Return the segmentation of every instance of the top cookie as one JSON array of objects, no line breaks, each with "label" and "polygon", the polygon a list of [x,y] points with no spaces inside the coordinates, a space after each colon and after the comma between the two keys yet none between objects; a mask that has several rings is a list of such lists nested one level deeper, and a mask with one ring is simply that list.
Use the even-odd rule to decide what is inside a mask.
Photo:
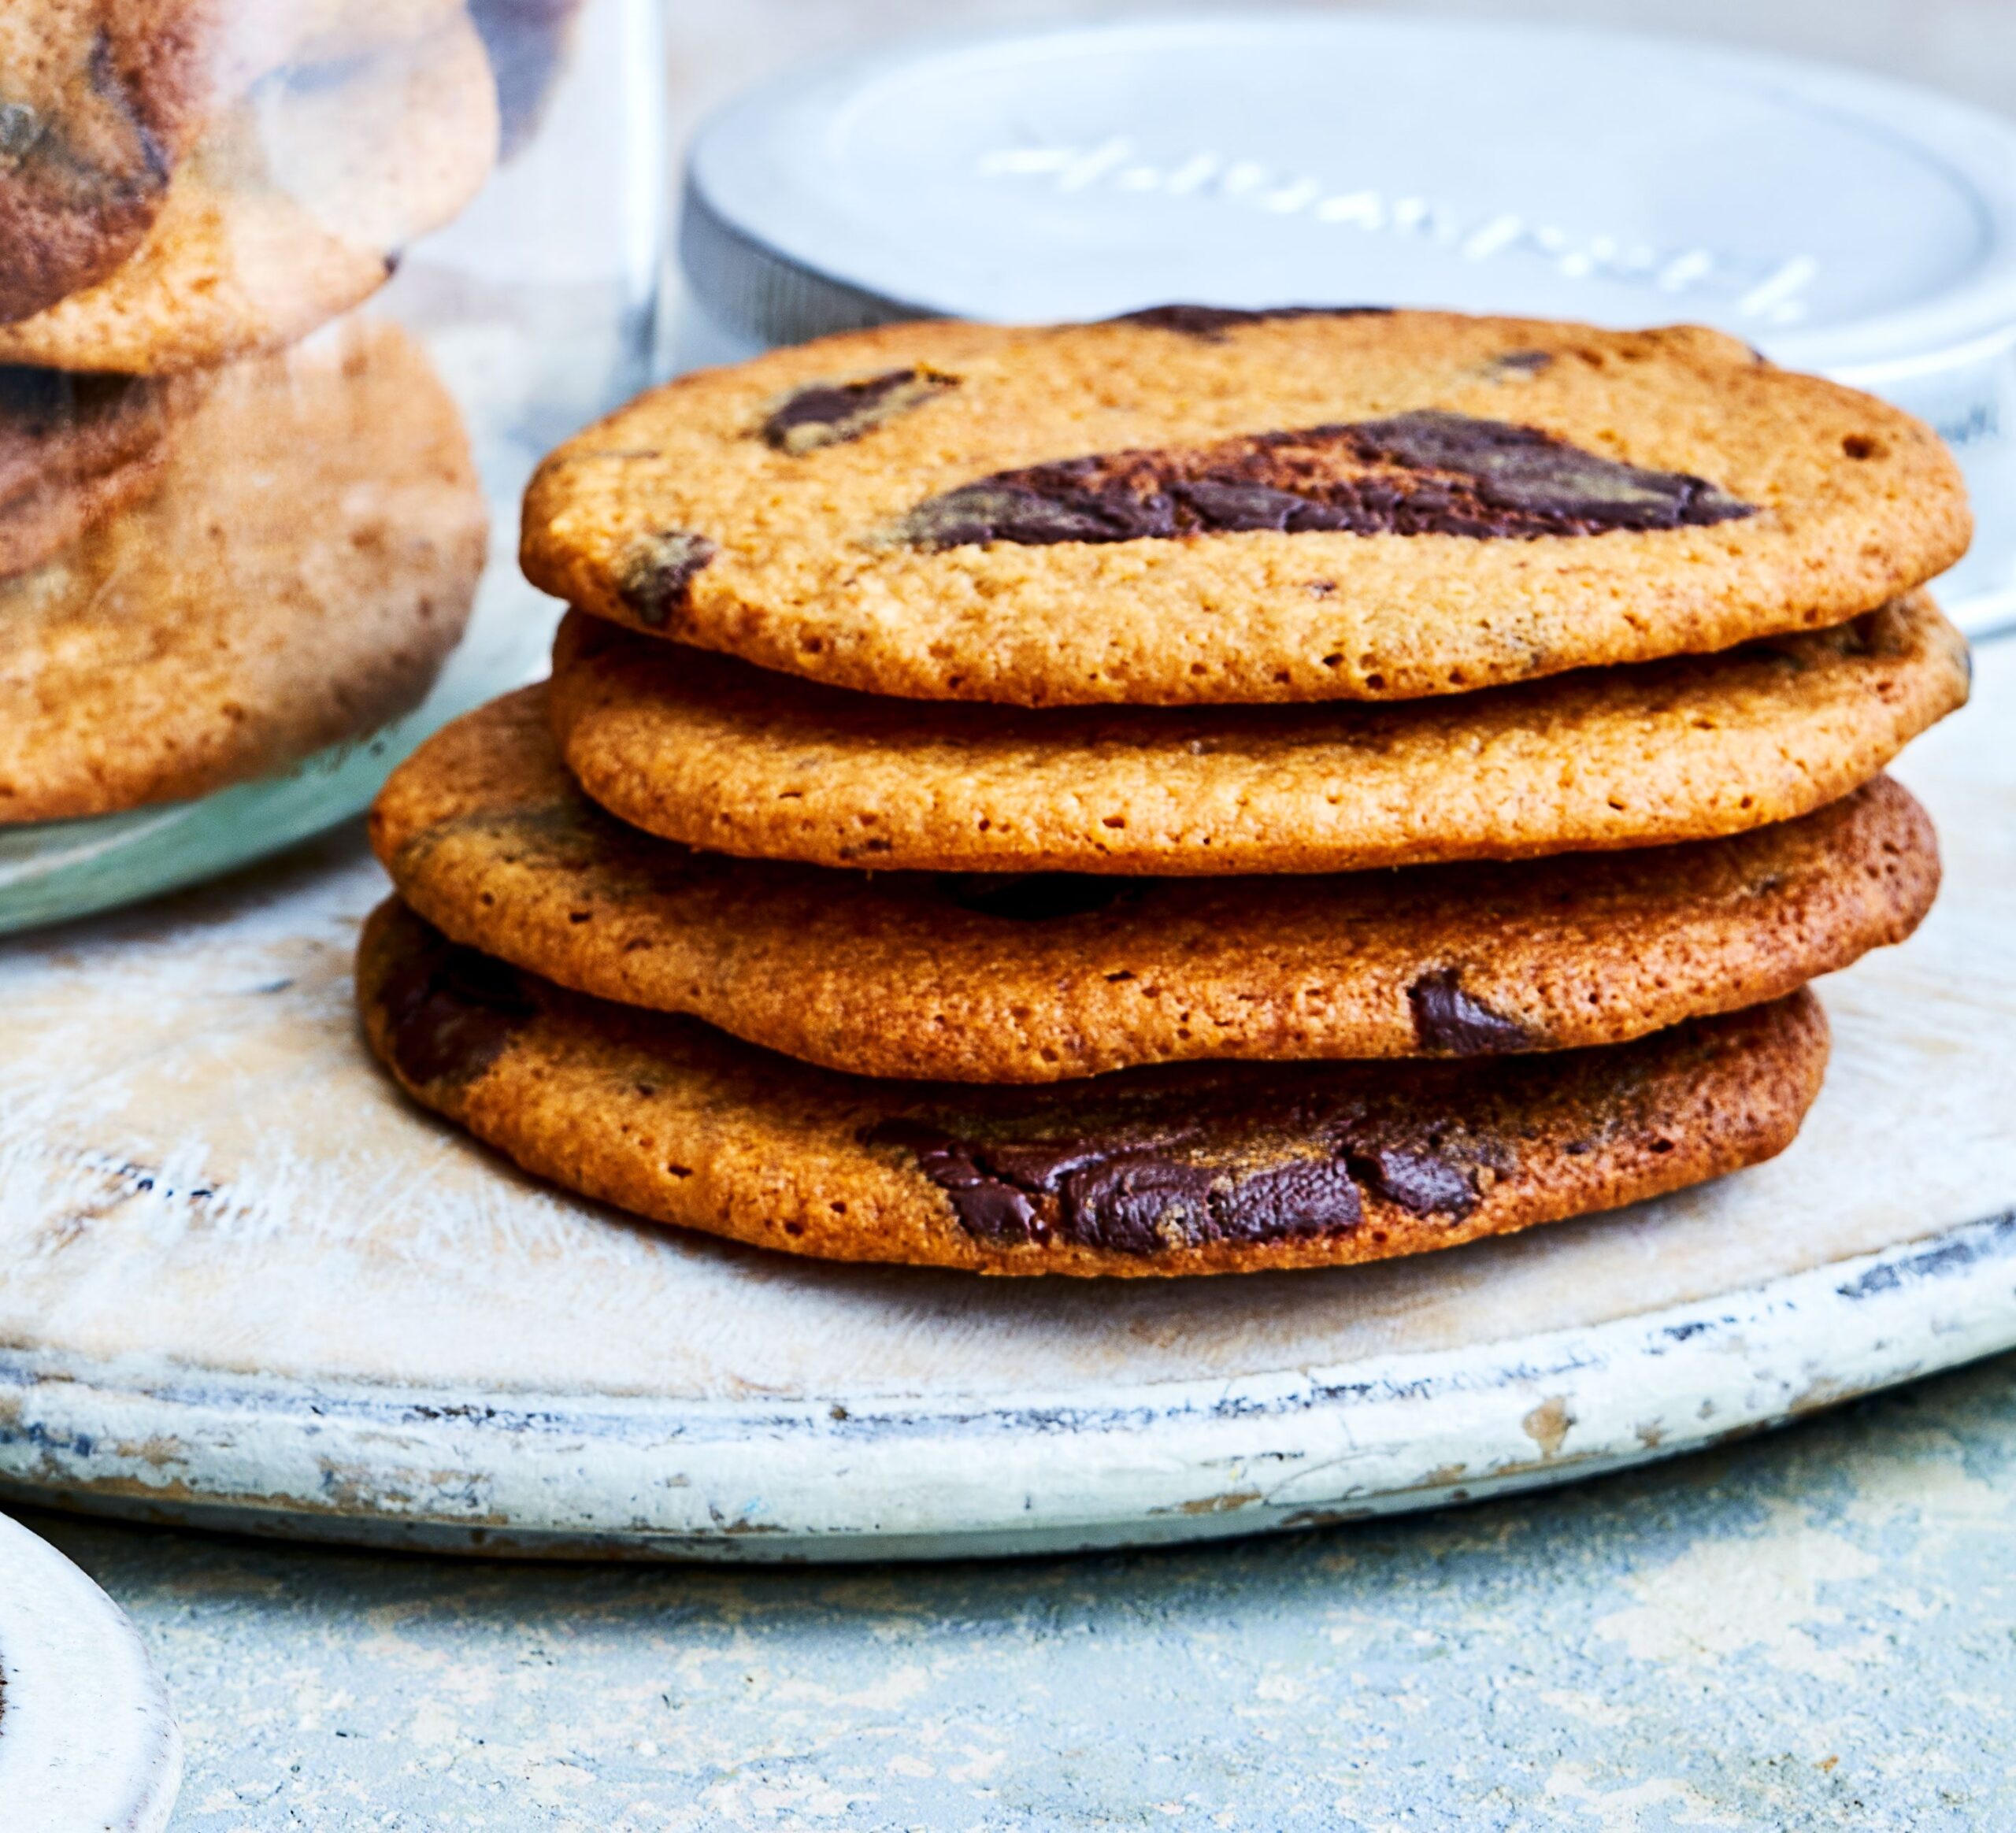
[{"label": "top cookie", "polygon": [[1625,334],[1540,321],[1347,310],[1240,313],[1180,307],[1093,325],[1032,330],[933,322],[842,335],[684,379],[644,397],[558,450],[536,475],[525,503],[524,565],[536,584],[603,617],[778,669],[881,694],[1051,705],[1403,698],[1460,691],[1590,665],[1643,661],[1844,621],[1940,572],[1965,550],[1970,527],[1959,470],[1929,429],[1888,405],[1822,380],[1773,368],[1732,339],[1694,327]]}]

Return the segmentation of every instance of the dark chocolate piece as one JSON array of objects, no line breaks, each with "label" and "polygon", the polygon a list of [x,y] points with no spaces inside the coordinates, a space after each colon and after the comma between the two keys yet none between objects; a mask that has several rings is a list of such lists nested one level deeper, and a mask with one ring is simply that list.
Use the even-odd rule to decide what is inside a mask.
[{"label": "dark chocolate piece", "polygon": [[761,436],[773,450],[795,454],[854,440],[956,386],[958,378],[925,369],[906,367],[853,383],[815,384],[797,391],[773,410],[762,424]]},{"label": "dark chocolate piece", "polygon": [[1299,306],[1253,309],[1233,309],[1194,304],[1169,304],[1121,314],[1107,322],[1164,330],[1213,343],[1224,343],[1228,329],[1268,320],[1333,317],[1389,316],[1391,307],[1369,306]]},{"label": "dark chocolate piece", "polygon": [[1421,1216],[1443,1213],[1458,1220],[1474,1209],[1480,1198],[1472,1174],[1433,1153],[1392,1147],[1350,1154],[1351,1168],[1381,1196],[1411,1213]]},{"label": "dark chocolate piece", "polygon": [[1543,372],[1552,365],[1555,357],[1551,353],[1543,350],[1529,349],[1503,353],[1490,359],[1487,367],[1500,376],[1529,378]]},{"label": "dark chocolate piece", "polygon": [[539,1009],[517,969],[476,950],[455,945],[429,928],[427,944],[400,961],[380,990],[392,1060],[402,1078],[414,1085],[474,1079],[502,1054],[513,1035],[537,1016]]},{"label": "dark chocolate piece", "polygon": [[1126,1253],[1150,1254],[1167,1244],[1186,1245],[1217,1236],[1213,1172],[1206,1168],[1143,1149],[1087,1164],[1064,1177],[1062,1191],[1062,1233],[1073,1242]]},{"label": "dark chocolate piece", "polygon": [[17,102],[0,103],[0,161],[10,165],[25,157],[44,131],[39,113],[30,106]]},{"label": "dark chocolate piece", "polygon": [[1497,509],[1594,525],[1592,528],[1657,529],[1709,525],[1756,513],[1706,480],[1688,474],[1657,472],[1594,454],[1538,429],[1429,409],[1360,424],[1352,430],[1375,457],[1419,471],[1442,471],[1473,482],[1484,502]]},{"label": "dark chocolate piece", "polygon": [[1354,1228],[1362,1219],[1362,1205],[1349,1168],[1336,1156],[1290,1158],[1253,1172],[1212,1161],[1191,1129],[1151,1138],[1107,1140],[1072,1139],[987,1144],[958,1139],[915,1122],[892,1120],[869,1129],[866,1143],[902,1146],[915,1153],[919,1170],[947,1192],[962,1227],[980,1239],[1037,1245],[1054,1238],[1088,1247],[1137,1255],[1218,1241],[1256,1242],[1300,1239]]},{"label": "dark chocolate piece", "polygon": [[0,365],[0,502],[19,492],[46,485],[60,476],[86,475],[141,454],[159,432],[165,394],[161,385],[135,377],[68,372],[13,365]]},{"label": "dark chocolate piece", "polygon": [[691,580],[719,552],[717,543],[705,535],[679,530],[667,530],[639,536],[628,546],[621,567],[618,588],[622,602],[648,628],[663,629],[675,611],[685,605]]},{"label": "dark chocolate piece", "polygon": [[1234,1185],[1215,1206],[1222,1238],[1255,1242],[1296,1239],[1350,1230],[1362,1219],[1360,1193],[1347,1165],[1334,1158],[1295,1161],[1255,1174]]},{"label": "dark chocolate piece", "polygon": [[999,472],[920,503],[890,531],[896,542],[936,550],[999,541],[1027,545],[1127,541],[1258,530],[1528,539],[1703,526],[1754,514],[1756,511],[1699,477],[1648,470],[1596,455],[1538,429],[1432,409],[1376,420],[1236,438],[1202,448],[1124,450]]},{"label": "dark chocolate piece", "polygon": [[946,875],[939,881],[950,900],[969,911],[1020,922],[1041,921],[1093,913],[1110,907],[1129,889],[1124,881],[1111,877],[1062,872]]},{"label": "dark chocolate piece", "polygon": [[1461,987],[1459,970],[1451,968],[1423,974],[1407,989],[1417,1037],[1424,1051],[1460,1056],[1501,1054],[1532,1049],[1536,1041],[1524,1026],[1490,1009]]}]

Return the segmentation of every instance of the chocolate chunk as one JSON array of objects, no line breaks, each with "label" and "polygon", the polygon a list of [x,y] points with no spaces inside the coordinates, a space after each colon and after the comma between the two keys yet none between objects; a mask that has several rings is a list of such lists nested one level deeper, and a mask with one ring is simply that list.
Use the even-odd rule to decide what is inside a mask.
[{"label": "chocolate chunk", "polygon": [[978,1179],[970,1186],[947,1188],[962,1228],[980,1239],[1001,1242],[1040,1243],[1049,1239],[1049,1231],[1031,1197],[1012,1186],[994,1179]]},{"label": "chocolate chunk", "polygon": [[626,550],[620,570],[618,592],[624,604],[648,628],[661,630],[687,602],[691,580],[718,554],[717,544],[703,535],[669,529],[636,537]]},{"label": "chocolate chunk", "polygon": [[1227,1168],[1196,1150],[1199,1129],[1187,1127],[1154,1136],[1028,1140],[982,1144],[910,1120],[880,1122],[863,1134],[866,1143],[899,1146],[915,1154],[918,1169],[946,1192],[962,1228],[990,1242],[1041,1243],[1054,1237],[1079,1245],[1140,1256],[1216,1241],[1261,1242],[1301,1238],[1354,1228],[1362,1218],[1359,1194],[1346,1165],[1336,1157],[1298,1158],[1249,1173]]},{"label": "chocolate chunk", "polygon": [[1345,1231],[1358,1224],[1363,1211],[1359,1193],[1346,1165],[1332,1157],[1295,1161],[1247,1177],[1224,1191],[1214,1193],[1214,1215],[1221,1238],[1244,1242],[1277,1241]]},{"label": "chocolate chunk", "polygon": [[[1032,1192],[1054,1195],[1064,1189],[1068,1178],[1110,1156],[1116,1148],[1111,1142],[1068,1139],[996,1144],[984,1150],[984,1161],[988,1171]],[[1136,1141],[1137,1147],[1152,1142]]]},{"label": "chocolate chunk", "polygon": [[1503,353],[1491,359],[1486,367],[1500,379],[1529,378],[1550,368],[1555,359],[1550,351],[1529,349]]},{"label": "chocolate chunk", "polygon": [[482,1074],[507,1047],[513,1035],[539,1015],[517,970],[475,950],[454,945],[429,929],[428,945],[403,960],[380,989],[380,1001],[387,1020],[391,1057],[401,1077],[411,1084],[424,1086],[444,1081],[470,1081]]},{"label": "chocolate chunk", "polygon": [[850,383],[815,385],[798,391],[773,410],[762,424],[760,435],[773,450],[795,454],[854,439],[956,386],[958,378],[928,370],[908,367]]},{"label": "chocolate chunk", "polygon": [[1651,471],[1589,453],[1536,429],[1433,409],[1358,424],[1352,430],[1373,455],[1416,470],[1447,472],[1473,482],[1483,501],[1497,509],[1610,528],[1657,529],[1706,525],[1754,513],[1755,510],[1695,476]]},{"label": "chocolate chunk", "polygon": [[1212,531],[1237,531],[1264,529],[1293,532],[1348,528],[1347,511],[1289,491],[1264,486],[1205,480],[1175,485],[1171,494]]},{"label": "chocolate chunk", "polygon": [[984,480],[928,500],[905,517],[896,529],[896,538],[904,543],[938,550],[1000,541],[1021,545],[1047,545],[1072,542],[1103,542],[1171,536],[1179,532],[1171,500],[1166,493],[1140,496],[1118,491],[1103,493],[1080,487],[1067,473],[1071,467],[1060,465],[1023,474],[1031,481]]},{"label": "chocolate chunk", "polygon": [[1373,421],[1236,438],[1203,447],[1125,450],[999,472],[920,503],[888,531],[895,542],[936,550],[998,541],[1026,545],[1129,541],[1261,530],[1527,539],[1705,526],[1756,512],[1699,477],[1648,470],[1592,454],[1533,428],[1426,409]]},{"label": "chocolate chunk", "polygon": [[1388,1147],[1349,1155],[1351,1167],[1382,1197],[1410,1213],[1419,1216],[1440,1214],[1459,1220],[1474,1209],[1480,1198],[1472,1174],[1432,1152]]},{"label": "chocolate chunk", "polygon": [[1425,1051],[1459,1056],[1509,1053],[1532,1049],[1536,1041],[1524,1026],[1490,1009],[1461,987],[1459,970],[1451,968],[1423,974],[1407,989],[1417,1038]]},{"label": "chocolate chunk", "polygon": [[41,117],[35,109],[21,102],[0,103],[0,164],[12,165],[28,155],[44,131]]},{"label": "chocolate chunk", "polygon": [[1021,922],[1047,920],[1093,913],[1109,907],[1121,898],[1129,887],[1115,878],[1060,872],[947,875],[939,881],[951,902],[977,913]]},{"label": "chocolate chunk", "polygon": [[140,378],[107,374],[77,374],[32,367],[0,365],[0,495],[15,481],[9,474],[10,465],[25,463],[38,474],[49,468],[47,455],[39,450],[56,439],[104,433],[105,430],[145,420],[151,430],[161,417],[158,409],[169,392],[163,385]]},{"label": "chocolate chunk", "polygon": [[893,1146],[914,1153],[920,1172],[947,1192],[962,1228],[980,1239],[997,1242],[1039,1243],[1049,1239],[1050,1226],[1039,1207],[1035,1192],[983,1169],[976,1161],[977,1146],[956,1140],[939,1128],[899,1116],[876,1123],[861,1135],[865,1144]]},{"label": "chocolate chunk", "polygon": [[1062,1233],[1079,1244],[1133,1254],[1151,1254],[1166,1245],[1187,1245],[1213,1237],[1216,1231],[1210,1201],[1212,1172],[1206,1167],[1166,1157],[1151,1150],[1136,1150],[1086,1165],[1064,1179]]},{"label": "chocolate chunk", "polygon": [[1236,327],[1270,320],[1329,317],[1384,316],[1391,313],[1392,308],[1372,306],[1286,306],[1254,309],[1231,309],[1193,304],[1169,304],[1122,314],[1108,321],[1167,331],[1213,343],[1225,342],[1225,331]]}]

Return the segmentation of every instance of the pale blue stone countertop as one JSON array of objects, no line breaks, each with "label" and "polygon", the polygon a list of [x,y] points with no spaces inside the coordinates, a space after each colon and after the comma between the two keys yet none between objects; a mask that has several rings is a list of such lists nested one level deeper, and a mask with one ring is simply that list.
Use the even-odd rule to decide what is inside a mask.
[{"label": "pale blue stone countertop", "polygon": [[[1688,1827],[1940,1833],[2016,1825],[2016,1358],[2001,1359],[1726,1450],[1544,1495],[1298,1536],[1165,1552],[958,1566],[779,1570],[500,1565],[315,1550],[24,1514],[132,1613],[172,1690],[189,1755],[175,1833],[278,1833],[288,1829],[655,1833],[717,1829],[1214,1828],[1661,1833]],[[2005,109],[2016,99],[2016,6],[1987,0],[1433,0],[1436,10],[1622,22],[1824,54],[1937,83]],[[694,0],[671,9],[676,124],[779,65],[908,28],[1051,20],[1087,9],[1063,0]]]},{"label": "pale blue stone countertop", "polygon": [[1741,1446],[1540,1496],[1306,1535],[1174,1551],[939,1567],[772,1569],[502,1565],[277,1546],[29,1514],[24,1518],[91,1572],[132,1615],[164,1671],[187,1742],[188,1772],[174,1833],[260,1833],[298,1828],[549,1830],[1214,1828],[1662,1833],[1675,1828],[1970,1830],[2016,1824],[2016,1357],[1888,1394]]}]

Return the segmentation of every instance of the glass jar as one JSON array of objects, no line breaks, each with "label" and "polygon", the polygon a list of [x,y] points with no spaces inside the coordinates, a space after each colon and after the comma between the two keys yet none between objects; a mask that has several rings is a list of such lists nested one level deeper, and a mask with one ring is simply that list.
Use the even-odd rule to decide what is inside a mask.
[{"label": "glass jar", "polygon": [[17,0],[0,20],[0,933],[102,909],[224,871],[358,813],[402,756],[447,719],[542,672],[558,608],[524,585],[515,563],[518,497],[540,454],[649,380],[662,260],[663,85],[658,0]]}]

